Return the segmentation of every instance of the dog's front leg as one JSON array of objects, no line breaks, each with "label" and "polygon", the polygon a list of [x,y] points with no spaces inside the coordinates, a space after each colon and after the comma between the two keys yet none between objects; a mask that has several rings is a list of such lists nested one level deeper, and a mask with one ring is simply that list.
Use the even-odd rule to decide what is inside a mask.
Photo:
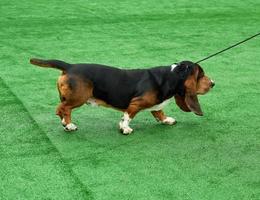
[{"label": "dog's front leg", "polygon": [[177,123],[175,119],[171,117],[167,117],[162,110],[158,110],[160,111],[153,111],[151,112],[153,116],[154,116],[156,120],[162,123],[162,124],[173,125]]},{"label": "dog's front leg", "polygon": [[119,128],[122,134],[127,135],[133,132],[133,130],[134,129],[130,128],[129,124],[130,122],[141,109],[140,109],[139,105],[134,102],[136,101],[132,101],[129,106],[124,113],[124,114],[120,122],[119,123]]}]

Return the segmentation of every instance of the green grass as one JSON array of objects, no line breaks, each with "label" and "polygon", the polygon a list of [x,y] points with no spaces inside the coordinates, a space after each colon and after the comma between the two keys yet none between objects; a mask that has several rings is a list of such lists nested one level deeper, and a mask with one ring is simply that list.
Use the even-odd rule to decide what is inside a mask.
[{"label": "green grass", "polygon": [[180,111],[173,102],[165,110],[168,115],[177,118],[178,124],[172,127],[157,124],[149,112],[140,113],[132,122],[135,133],[126,137],[118,133],[117,128],[121,113],[114,110],[84,106],[73,113],[74,122],[79,126],[79,130],[72,134],[65,133],[55,113],[56,107],[59,101],[56,89],[56,79],[60,72],[50,69],[38,68],[29,64],[29,58],[33,57],[61,59],[70,62],[90,62],[132,68],[166,65],[186,59],[195,61],[212,53],[260,31],[260,2],[251,0],[243,1],[192,1],[184,0],[142,1],[136,0],[130,1],[102,0],[92,1],[46,1],[42,0],[30,1],[13,1],[1,0],[0,10],[0,132],[0,199],[150,199],[192,199],[197,200],[228,199],[260,199],[260,101],[260,38],[256,38],[224,54],[202,63],[204,70],[217,83],[213,91],[199,98],[205,117],[198,117],[193,114]]}]

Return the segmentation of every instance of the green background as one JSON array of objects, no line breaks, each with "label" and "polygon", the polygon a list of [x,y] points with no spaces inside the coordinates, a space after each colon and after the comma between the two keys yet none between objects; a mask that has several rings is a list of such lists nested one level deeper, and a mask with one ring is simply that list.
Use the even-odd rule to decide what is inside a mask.
[{"label": "green background", "polygon": [[60,72],[56,70],[38,68],[29,64],[30,57],[61,59],[73,63],[81,62],[98,63],[129,68],[145,68],[160,65],[167,65],[183,60],[198,60],[214,52],[256,33],[260,30],[260,2],[253,0],[240,1],[230,0],[199,1],[177,0],[144,1],[136,0],[129,1],[103,0],[87,1],[43,0],[25,1],[1,0],[0,5],[0,165],[0,199],[147,199],[151,200],[166,199],[229,199],[260,199],[260,76],[260,38],[256,38],[241,46],[202,63],[204,70],[216,83],[215,88],[208,94],[199,98],[205,116],[199,117],[191,113],[183,113],[173,102],[164,110],[168,115],[176,118],[178,122],[176,126],[164,126],[157,123],[149,112],[142,112],[133,120],[131,125],[135,130],[134,135],[122,136],[117,129],[122,113],[111,109],[83,106],[73,113],[74,122],[79,126],[79,130],[71,134],[64,132],[55,113],[59,100],[56,88],[56,80]]}]

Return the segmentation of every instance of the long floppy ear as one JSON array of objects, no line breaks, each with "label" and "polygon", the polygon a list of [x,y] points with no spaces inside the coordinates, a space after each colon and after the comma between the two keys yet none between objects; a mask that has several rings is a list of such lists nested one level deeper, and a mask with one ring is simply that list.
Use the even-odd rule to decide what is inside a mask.
[{"label": "long floppy ear", "polygon": [[176,104],[182,109],[180,110],[182,110],[186,112],[191,112],[191,111],[188,107],[185,101],[185,96],[183,96],[183,97],[177,94],[177,95],[174,96]]},{"label": "long floppy ear", "polygon": [[184,83],[185,91],[185,102],[188,108],[197,115],[203,116],[203,113],[201,109],[200,105],[198,101],[197,94],[197,82],[198,76],[200,72],[199,66],[195,66],[193,71],[191,75],[190,74]]}]

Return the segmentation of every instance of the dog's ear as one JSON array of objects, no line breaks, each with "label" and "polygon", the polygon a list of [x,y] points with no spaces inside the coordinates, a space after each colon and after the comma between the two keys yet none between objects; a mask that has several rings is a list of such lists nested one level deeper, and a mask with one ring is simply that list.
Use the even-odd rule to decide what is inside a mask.
[{"label": "dog's ear", "polygon": [[177,94],[177,95],[174,96],[176,104],[180,107],[180,109],[186,112],[191,112],[191,111],[188,107],[185,101],[185,96],[183,96],[183,97]]},{"label": "dog's ear", "polygon": [[197,84],[198,78],[201,74],[202,73],[201,69],[197,64],[193,69],[192,73],[188,76],[184,83],[185,91],[185,95],[184,100],[188,108],[197,115],[198,115],[202,116],[203,114],[197,96]]}]

